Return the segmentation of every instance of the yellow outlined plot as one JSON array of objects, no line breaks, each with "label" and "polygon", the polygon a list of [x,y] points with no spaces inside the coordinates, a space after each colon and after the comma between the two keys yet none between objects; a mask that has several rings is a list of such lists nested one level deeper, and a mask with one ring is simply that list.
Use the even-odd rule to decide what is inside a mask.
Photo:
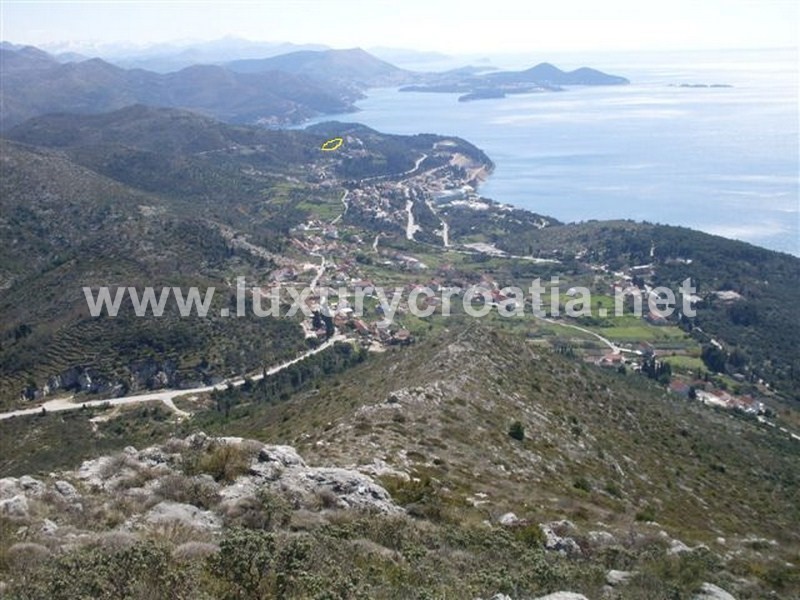
[{"label": "yellow outlined plot", "polygon": [[323,151],[334,151],[340,148],[344,141],[342,137],[337,137],[332,139],[331,139],[322,144],[321,149]]}]

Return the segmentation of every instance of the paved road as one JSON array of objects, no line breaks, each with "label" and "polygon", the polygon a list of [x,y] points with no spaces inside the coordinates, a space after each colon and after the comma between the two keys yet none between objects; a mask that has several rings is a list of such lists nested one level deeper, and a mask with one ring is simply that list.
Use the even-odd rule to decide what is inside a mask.
[{"label": "paved road", "polygon": [[[35,408],[0,413],[0,420],[8,419],[13,417],[40,414],[43,408],[48,412],[58,412],[81,409],[83,407],[119,406],[158,401],[175,410],[177,414],[185,416],[189,414],[174,407],[173,400],[177,397],[226,389],[229,384],[238,387],[244,384],[245,378],[241,377],[231,380],[227,380],[214,385],[185,389],[174,389],[109,399],[94,400],[78,403],[71,402],[72,397],[55,399],[45,403]],[[272,375],[330,347],[336,342],[346,340],[346,336],[342,334],[337,334],[316,348],[310,350],[293,359],[268,369],[266,375]],[[251,379],[256,382],[264,377],[263,371],[253,375]]]},{"label": "paved road", "polygon": [[347,198],[350,190],[345,190],[341,199],[342,204],[344,205],[344,209],[342,213],[337,216],[331,221],[331,225],[336,224],[340,220],[341,220],[348,210],[349,206],[347,202]]}]

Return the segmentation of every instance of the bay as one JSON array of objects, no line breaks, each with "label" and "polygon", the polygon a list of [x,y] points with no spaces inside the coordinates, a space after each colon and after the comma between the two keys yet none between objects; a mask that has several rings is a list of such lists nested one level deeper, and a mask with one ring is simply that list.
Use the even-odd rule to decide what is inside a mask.
[{"label": "bay", "polygon": [[[629,219],[684,226],[757,244],[768,248],[800,255],[800,202],[798,198],[798,80],[796,51],[765,51],[564,57],[556,64],[567,69],[585,64],[632,80],[627,86],[576,87],[555,93],[516,95],[503,98],[458,103],[457,95],[403,92],[393,89],[373,89],[358,105],[359,113],[340,116],[340,120],[357,121],[386,133],[435,133],[463,137],[484,150],[496,164],[495,172],[478,190],[484,196],[570,222],[597,219]],[[529,56],[505,57],[503,67],[525,67],[540,62]],[[733,87],[697,88],[678,87],[682,84],[725,84]]]}]

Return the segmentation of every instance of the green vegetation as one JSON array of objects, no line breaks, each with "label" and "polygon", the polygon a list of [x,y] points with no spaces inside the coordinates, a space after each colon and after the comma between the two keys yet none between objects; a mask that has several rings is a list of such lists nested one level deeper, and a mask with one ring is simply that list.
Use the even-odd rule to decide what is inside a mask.
[{"label": "green vegetation", "polygon": [[[89,597],[99,600],[125,598],[294,598],[339,599],[358,597],[385,599],[416,597],[489,597],[497,592],[519,597],[533,597],[566,588],[599,598],[608,568],[625,569],[637,573],[624,588],[626,598],[663,600],[690,596],[706,580],[728,584],[733,575],[724,571],[714,554],[701,550],[671,556],[659,538],[651,535],[604,548],[581,539],[585,559],[577,561],[543,551],[538,527],[433,526],[410,519],[338,513],[326,524],[293,532],[238,528],[227,530],[215,545],[189,542],[178,545],[163,536],[114,549],[90,545],[53,557],[46,552],[24,554],[12,546],[3,563],[15,569],[11,591],[15,598],[66,598]],[[791,571],[774,564],[765,569],[774,590],[781,594],[798,582]],[[744,593],[742,599],[757,598],[751,593]],[[750,563],[752,569],[764,568],[756,562]]]},{"label": "green vegetation", "polygon": [[509,436],[519,441],[523,441],[525,437],[525,433],[523,424],[519,421],[514,421],[509,428]]}]

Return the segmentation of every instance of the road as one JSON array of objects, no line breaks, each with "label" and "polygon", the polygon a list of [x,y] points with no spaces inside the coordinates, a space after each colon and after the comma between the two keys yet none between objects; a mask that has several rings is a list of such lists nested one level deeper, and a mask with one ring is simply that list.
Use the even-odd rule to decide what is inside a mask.
[{"label": "road", "polygon": [[347,202],[347,198],[350,190],[345,190],[341,199],[341,201],[344,206],[343,212],[336,217],[331,221],[331,225],[335,224],[342,219],[347,212],[349,206]]},{"label": "road", "polygon": [[544,317],[537,316],[536,318],[551,324],[574,329],[596,337],[611,349],[614,354],[618,354],[625,351],[632,352],[618,346],[608,339],[588,329],[578,326],[561,322]]},{"label": "road", "polygon": [[419,169],[420,164],[429,156],[425,153],[423,153],[422,156],[417,159],[413,168],[403,173],[403,175],[411,174],[412,173]]},{"label": "road", "polygon": [[326,266],[326,261],[325,257],[317,254],[314,254],[321,257],[321,264],[318,266],[316,274],[312,280],[309,285],[312,291],[316,290],[319,280],[323,274],[325,270]]},{"label": "road", "polygon": [[[40,414],[43,408],[48,412],[60,412],[72,410],[78,410],[84,407],[113,407],[159,401],[175,411],[178,415],[187,416],[187,412],[179,410],[173,403],[174,399],[183,396],[222,390],[229,386],[238,387],[244,384],[245,378],[241,377],[231,380],[227,380],[214,385],[185,389],[174,389],[109,399],[87,401],[80,403],[70,402],[71,398],[61,398],[52,400],[35,408],[25,409],[0,413],[0,420],[8,419],[13,417]],[[346,340],[346,336],[342,334],[337,334],[316,348],[309,350],[295,358],[268,369],[265,375],[270,376],[330,347],[336,342]],[[257,382],[265,376],[263,371],[253,375],[250,379]]]},{"label": "road", "polygon": [[388,178],[397,177],[402,177],[413,173],[418,170],[421,163],[429,156],[424,153],[416,160],[414,167],[404,172],[398,174],[394,174],[380,175],[363,178],[359,180],[362,183]]}]

